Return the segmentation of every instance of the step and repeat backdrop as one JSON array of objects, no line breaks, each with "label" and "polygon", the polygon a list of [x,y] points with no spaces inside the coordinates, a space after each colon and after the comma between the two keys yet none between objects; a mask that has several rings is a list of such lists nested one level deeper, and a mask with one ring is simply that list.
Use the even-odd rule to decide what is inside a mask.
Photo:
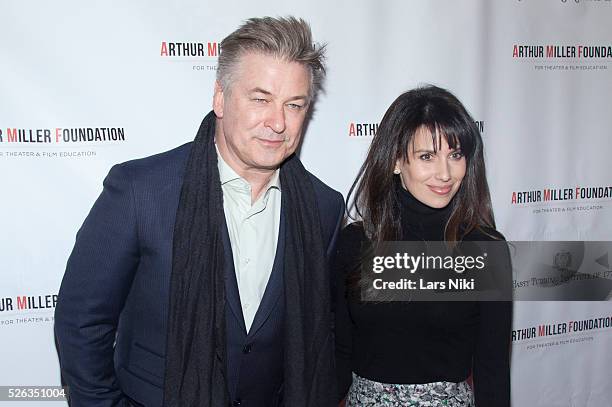
[{"label": "step and repeat backdrop", "polygon": [[[442,0],[334,1],[286,2],[278,0],[219,2],[209,1],[29,1],[8,0],[0,3],[0,370],[0,385],[53,386],[61,381],[53,334],[53,315],[60,283],[77,231],[101,189],[103,179],[113,164],[171,149],[193,139],[203,116],[210,110],[220,41],[248,17],[296,15],[310,22],[317,42],[327,43],[328,74],[324,93],[319,99],[299,154],[309,170],[346,196],[386,108],[401,92],[426,82],[448,88],[464,102],[476,120],[484,139],[488,174],[498,229],[510,240],[541,241],[612,241],[612,4],[611,0]],[[548,302],[515,302],[512,338],[512,394],[514,406],[612,406],[610,371],[612,364],[612,302]],[[604,246],[595,256],[603,274],[610,271],[612,263]],[[536,283],[529,281],[515,281],[516,286]]]}]

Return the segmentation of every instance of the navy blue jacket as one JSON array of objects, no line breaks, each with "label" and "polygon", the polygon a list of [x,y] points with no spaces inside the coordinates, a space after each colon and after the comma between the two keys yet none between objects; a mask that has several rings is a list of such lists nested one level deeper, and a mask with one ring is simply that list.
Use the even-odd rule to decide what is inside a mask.
[{"label": "navy blue jacket", "polygon": [[[61,286],[55,316],[55,329],[63,378],[68,386],[72,406],[98,407],[131,405],[162,406],[173,234],[184,171],[191,147],[189,143],[168,152],[114,166],[104,181],[104,188],[79,231]],[[226,261],[227,383],[232,405],[269,407],[282,404],[283,350],[283,318],[284,314],[283,277],[285,223],[282,211],[279,238],[273,269],[265,293],[248,335],[242,315],[227,228],[223,229]],[[343,197],[310,174],[320,212],[322,236],[328,257],[332,252],[344,212]]]}]

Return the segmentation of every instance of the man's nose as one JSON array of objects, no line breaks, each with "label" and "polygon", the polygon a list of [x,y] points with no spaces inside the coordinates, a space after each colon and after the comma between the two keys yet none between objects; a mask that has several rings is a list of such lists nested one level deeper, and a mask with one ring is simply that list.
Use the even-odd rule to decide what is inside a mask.
[{"label": "man's nose", "polygon": [[285,115],[284,106],[276,107],[278,106],[271,106],[269,111],[265,122],[265,126],[270,128],[276,133],[281,133],[285,131],[286,127]]}]

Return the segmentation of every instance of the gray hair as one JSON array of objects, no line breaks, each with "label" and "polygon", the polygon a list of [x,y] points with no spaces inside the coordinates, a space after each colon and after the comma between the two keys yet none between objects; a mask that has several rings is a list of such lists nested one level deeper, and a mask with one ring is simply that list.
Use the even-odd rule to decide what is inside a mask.
[{"label": "gray hair", "polygon": [[279,58],[288,62],[296,62],[305,65],[310,73],[310,85],[309,96],[312,100],[322,85],[325,74],[324,60],[325,45],[313,44],[310,26],[302,18],[288,17],[280,18],[265,17],[249,19],[235,31],[226,37],[220,44],[220,54],[218,59],[217,80],[224,91],[229,91],[233,76],[241,56],[247,52],[257,52]]}]

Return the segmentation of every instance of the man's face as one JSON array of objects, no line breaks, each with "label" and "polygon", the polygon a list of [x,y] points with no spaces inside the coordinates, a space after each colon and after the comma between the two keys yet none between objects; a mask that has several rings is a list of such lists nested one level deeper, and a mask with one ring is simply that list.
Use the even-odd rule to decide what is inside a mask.
[{"label": "man's face", "polygon": [[240,59],[233,74],[229,88],[224,91],[216,83],[213,106],[217,119],[216,141],[223,158],[240,174],[251,171],[264,172],[276,170],[285,159],[295,151],[299,143],[309,103],[310,75],[308,69],[302,64],[280,60],[272,56],[251,52],[243,55]]}]

